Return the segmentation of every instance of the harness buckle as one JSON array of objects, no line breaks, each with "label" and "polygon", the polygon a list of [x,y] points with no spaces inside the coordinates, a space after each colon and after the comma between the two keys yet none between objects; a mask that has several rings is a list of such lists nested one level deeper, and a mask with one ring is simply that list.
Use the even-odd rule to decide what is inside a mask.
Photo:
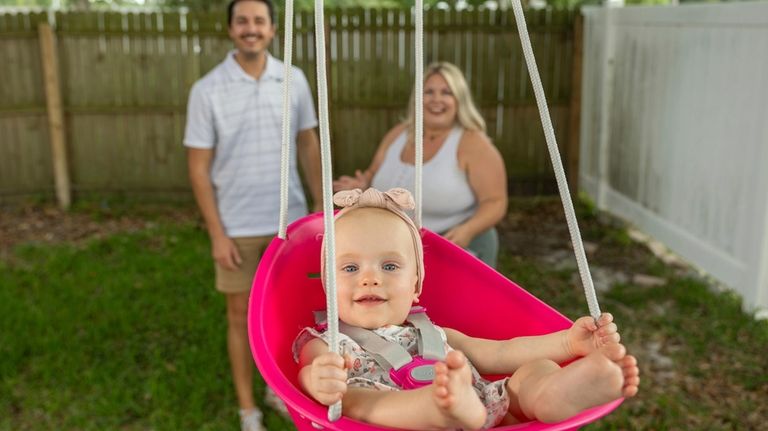
[{"label": "harness buckle", "polygon": [[433,381],[435,376],[434,365],[437,361],[436,360],[426,359],[418,355],[413,357],[412,361],[398,369],[391,368],[389,373],[392,381],[402,389],[416,389],[428,385]]}]

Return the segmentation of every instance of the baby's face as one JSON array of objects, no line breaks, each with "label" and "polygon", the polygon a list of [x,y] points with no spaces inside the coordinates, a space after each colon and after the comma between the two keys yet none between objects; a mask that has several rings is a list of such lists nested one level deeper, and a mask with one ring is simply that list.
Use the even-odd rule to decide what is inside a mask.
[{"label": "baby's face", "polygon": [[398,325],[404,322],[416,297],[417,275],[416,257],[410,232],[406,224],[397,216],[386,210],[369,208],[354,210],[336,221],[336,268],[339,318],[347,324],[369,329],[379,328],[388,325]]}]

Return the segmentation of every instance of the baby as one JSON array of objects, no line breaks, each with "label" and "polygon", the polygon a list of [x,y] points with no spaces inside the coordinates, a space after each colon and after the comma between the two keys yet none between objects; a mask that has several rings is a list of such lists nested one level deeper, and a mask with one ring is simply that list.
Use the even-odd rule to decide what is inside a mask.
[{"label": "baby", "polygon": [[[522,337],[501,341],[474,338],[452,329],[433,326],[445,351],[444,358],[434,364],[434,380],[424,386],[406,390],[395,382],[378,355],[369,352],[351,337],[341,333],[339,340],[344,356],[329,352],[326,333],[306,327],[295,341],[294,351],[300,366],[299,382],[305,392],[321,404],[331,405],[343,398],[343,414],[353,419],[389,427],[417,430],[444,429],[483,429],[535,419],[544,422],[558,422],[587,409],[623,397],[632,397],[638,392],[639,372],[635,358],[626,354],[611,315],[605,313],[596,322],[590,317],[579,318],[569,329],[541,336]],[[404,211],[414,207],[409,191],[395,188],[385,193],[370,188],[363,193],[358,189],[336,193],[333,201],[344,208],[336,215],[336,266],[322,269],[336,271],[339,318],[343,327],[368,329],[378,337],[403,347],[412,356],[420,349],[419,331],[409,319],[412,306],[418,303],[424,277],[422,245],[418,230]],[[479,374],[512,376],[496,381],[486,381]],[[562,367],[557,364],[581,358]]]}]

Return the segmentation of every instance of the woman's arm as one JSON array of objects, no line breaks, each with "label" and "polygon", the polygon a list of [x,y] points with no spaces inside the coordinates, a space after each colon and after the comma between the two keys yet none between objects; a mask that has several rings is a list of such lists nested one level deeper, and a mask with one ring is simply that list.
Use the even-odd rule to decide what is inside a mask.
[{"label": "woman's arm", "polygon": [[358,188],[364,190],[370,187],[373,178],[383,162],[385,158],[388,149],[400,134],[406,129],[406,123],[401,123],[390,130],[383,138],[378,147],[368,168],[365,171],[355,170],[355,177],[343,175],[333,182],[333,188],[334,192],[342,190],[346,190]]},{"label": "woman's arm", "polygon": [[497,224],[506,215],[508,202],[507,189],[507,176],[503,160],[500,153],[485,134],[477,131],[466,131],[463,136],[458,151],[458,158],[460,166],[467,174],[469,184],[478,202],[477,211],[466,221],[450,230],[444,237],[465,248],[474,237]]}]

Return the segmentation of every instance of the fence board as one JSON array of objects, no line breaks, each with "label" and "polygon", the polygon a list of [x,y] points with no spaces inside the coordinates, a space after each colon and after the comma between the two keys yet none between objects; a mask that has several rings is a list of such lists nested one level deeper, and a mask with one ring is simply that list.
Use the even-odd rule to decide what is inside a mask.
[{"label": "fence board", "polygon": [[[230,48],[224,13],[58,12],[55,16],[62,83],[74,191],[145,192],[188,189],[182,143],[186,100],[193,82],[219,63]],[[367,165],[383,133],[403,119],[412,88],[414,60],[413,15],[409,10],[352,8],[326,11],[331,120],[335,174],[350,173]],[[544,190],[552,175],[512,12],[487,10],[459,12],[434,9],[425,13],[425,61],[446,60],[456,63],[466,74],[475,99],[487,122],[489,135],[501,150],[512,181],[530,182],[535,190]],[[0,176],[0,198],[12,194],[52,190],[50,164],[41,157],[46,146],[45,103],[35,25],[48,15],[38,14],[0,14],[0,72],[5,80],[0,90],[0,124],[4,128],[0,150],[3,172]],[[561,147],[567,145],[568,102],[571,90],[572,12],[525,12]],[[311,11],[297,11],[295,18],[294,64],[305,72],[311,87],[316,90],[314,31],[314,17]],[[283,54],[279,33],[270,51],[278,58]],[[22,158],[18,149],[29,147],[30,157]]]},{"label": "fence board", "polygon": [[24,196],[45,194],[53,198],[54,182],[51,168],[52,164],[48,142],[46,119],[44,115],[0,117],[0,175],[0,195],[17,196]]}]

